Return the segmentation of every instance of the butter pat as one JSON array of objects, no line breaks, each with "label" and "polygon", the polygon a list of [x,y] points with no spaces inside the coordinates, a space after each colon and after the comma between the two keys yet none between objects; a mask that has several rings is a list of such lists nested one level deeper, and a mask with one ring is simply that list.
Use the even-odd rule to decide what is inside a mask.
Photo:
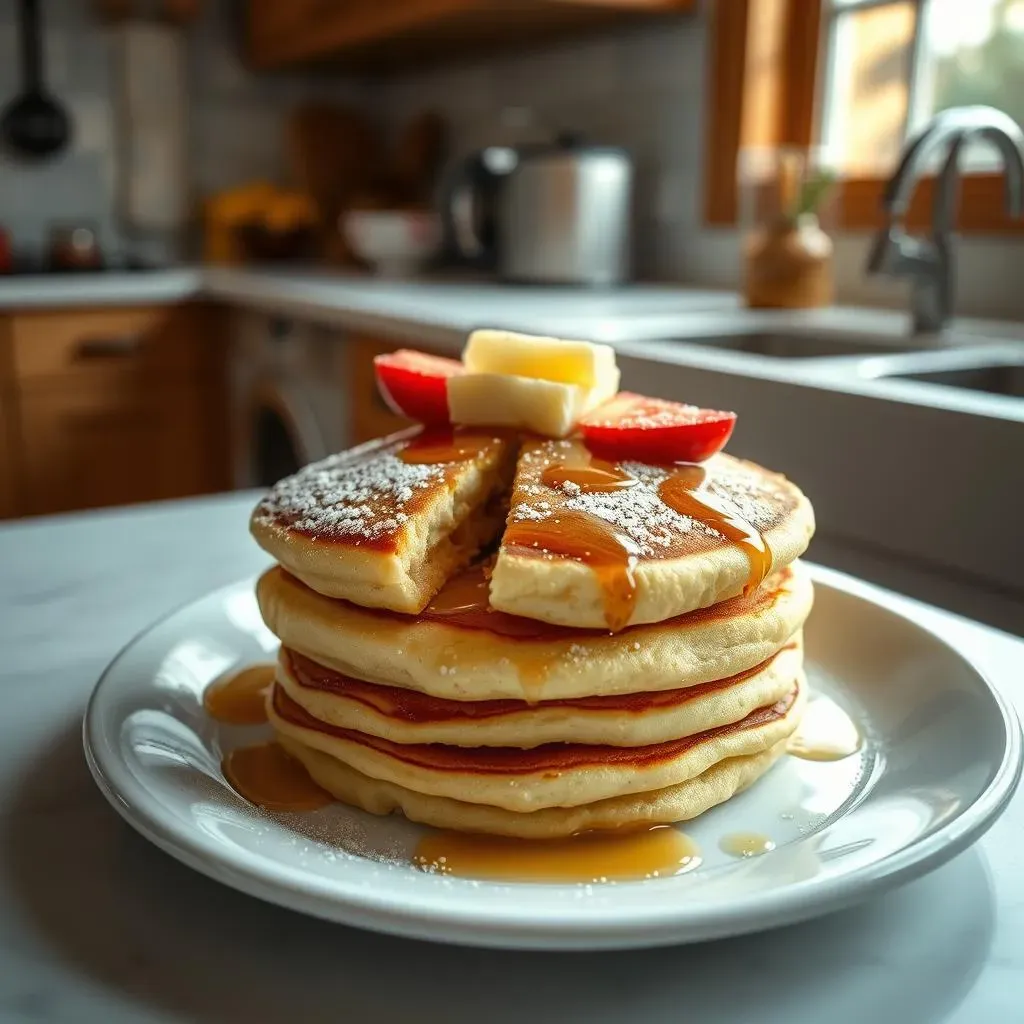
[{"label": "butter pat", "polygon": [[610,398],[617,388],[618,374],[610,391],[607,386],[586,388],[571,384],[498,373],[469,373],[450,377],[447,382],[447,396],[452,423],[463,425],[502,426],[531,431],[545,436],[560,438],[571,433],[578,419],[591,409]]},{"label": "butter pat", "polygon": [[470,373],[503,374],[575,385],[585,388],[610,389],[609,395],[618,390],[619,376],[614,349],[610,346],[588,342],[527,335],[497,330],[477,330],[470,334],[463,353],[463,364]]}]

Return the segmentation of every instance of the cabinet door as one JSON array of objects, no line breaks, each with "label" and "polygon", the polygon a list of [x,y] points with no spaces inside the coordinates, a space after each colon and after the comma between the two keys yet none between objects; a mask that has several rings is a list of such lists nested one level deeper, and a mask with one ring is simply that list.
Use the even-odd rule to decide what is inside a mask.
[{"label": "cabinet door", "polygon": [[410,425],[411,421],[392,412],[381,396],[377,386],[373,362],[374,356],[403,347],[402,343],[371,337],[353,338],[348,341],[351,425],[350,434],[353,445],[394,432]]},{"label": "cabinet door", "polygon": [[129,393],[101,387],[81,388],[53,386],[30,389],[21,396],[20,412],[24,484],[23,513],[40,514],[161,499],[196,494],[208,489],[210,473],[204,454],[202,394],[196,390],[178,387],[145,393]]},{"label": "cabinet door", "polygon": [[0,392],[0,519],[10,518],[17,514],[18,503],[16,491],[15,457],[12,427],[13,412],[11,398]]}]

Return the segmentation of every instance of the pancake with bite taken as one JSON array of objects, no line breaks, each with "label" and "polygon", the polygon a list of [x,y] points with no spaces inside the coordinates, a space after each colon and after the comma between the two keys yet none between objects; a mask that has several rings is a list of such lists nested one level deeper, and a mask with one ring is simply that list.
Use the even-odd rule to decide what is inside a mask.
[{"label": "pancake with bite taken", "polygon": [[314,591],[370,607],[417,613],[446,580],[465,565],[499,533],[505,513],[506,492],[518,443],[514,435],[485,429],[432,432],[414,428],[366,444],[308,466],[276,484],[254,509],[249,528],[259,545]]},{"label": "pancake with bite taken", "polygon": [[719,454],[700,464],[667,467],[597,460],[580,439],[526,441],[519,458],[508,520],[490,582],[490,604],[500,611],[571,627],[619,630],[627,626],[661,621],[721,602],[756,588],[769,572],[787,566],[805,551],[815,528],[811,504],[793,483],[754,464]]}]

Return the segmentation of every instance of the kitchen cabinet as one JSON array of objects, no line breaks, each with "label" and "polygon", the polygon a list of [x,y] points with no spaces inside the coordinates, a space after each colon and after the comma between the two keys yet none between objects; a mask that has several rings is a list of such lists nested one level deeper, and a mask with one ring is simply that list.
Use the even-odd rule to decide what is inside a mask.
[{"label": "kitchen cabinet", "polygon": [[9,381],[4,387],[14,414],[8,418],[17,441],[9,445],[19,514],[41,514],[209,493],[227,487],[224,361],[216,310],[198,306],[87,310],[15,314],[4,321]]},{"label": "kitchen cabinet", "polygon": [[[412,421],[393,412],[381,396],[377,386],[373,362],[374,356],[404,347],[401,343],[381,338],[366,337],[352,337],[347,341],[348,371],[347,377],[350,383],[349,406],[351,418],[350,425],[351,444],[357,444],[382,436],[411,425]],[[425,351],[424,347],[416,345],[418,349]]]},{"label": "kitchen cabinet", "polygon": [[387,0],[288,0],[247,0],[246,45],[250,62],[257,68],[267,69],[338,57],[349,70],[398,71],[453,55],[478,53],[485,49],[526,43],[615,20],[685,11],[695,8],[696,0]]},{"label": "kitchen cabinet", "polygon": [[13,448],[13,438],[10,420],[9,398],[0,390],[0,520],[12,517],[17,514]]},{"label": "kitchen cabinet", "polygon": [[99,386],[84,388],[49,388],[27,395],[21,406],[24,514],[37,514],[179,497],[204,492],[209,482],[201,454],[203,443],[201,395],[186,389],[166,388],[139,394],[124,394]]}]

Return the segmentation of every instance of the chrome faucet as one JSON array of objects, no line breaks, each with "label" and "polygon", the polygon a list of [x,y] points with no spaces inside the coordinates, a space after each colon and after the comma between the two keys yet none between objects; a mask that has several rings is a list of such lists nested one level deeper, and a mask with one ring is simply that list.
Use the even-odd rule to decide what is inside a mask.
[{"label": "chrome faucet", "polygon": [[[1024,131],[1011,117],[993,107],[971,106],[948,109],[936,115],[908,142],[896,171],[888,182],[882,199],[887,224],[874,240],[866,267],[868,273],[911,278],[913,333],[939,333],[951,318],[954,292],[953,239],[958,191],[958,165],[963,146],[974,137],[991,143],[999,152],[1004,170],[1006,211],[1017,218],[1024,212]],[[949,148],[937,180],[933,204],[931,236],[923,239],[909,236],[902,225],[915,184],[930,157],[944,145]]]}]

